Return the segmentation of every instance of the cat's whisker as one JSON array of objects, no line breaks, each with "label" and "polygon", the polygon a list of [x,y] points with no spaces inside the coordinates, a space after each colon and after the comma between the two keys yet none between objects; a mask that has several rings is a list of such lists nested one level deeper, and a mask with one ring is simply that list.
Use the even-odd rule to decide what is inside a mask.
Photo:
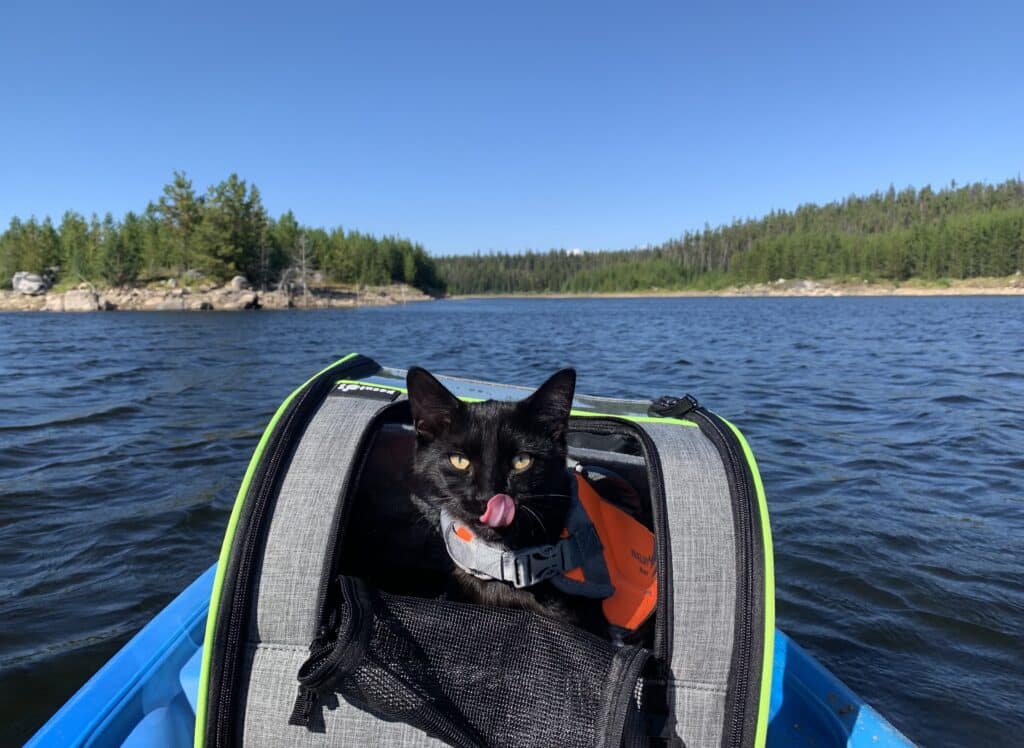
[{"label": "cat's whisker", "polygon": [[529,507],[524,505],[520,505],[521,509],[528,512],[532,515],[539,525],[543,533],[547,534],[547,529],[540,517],[536,512]]}]

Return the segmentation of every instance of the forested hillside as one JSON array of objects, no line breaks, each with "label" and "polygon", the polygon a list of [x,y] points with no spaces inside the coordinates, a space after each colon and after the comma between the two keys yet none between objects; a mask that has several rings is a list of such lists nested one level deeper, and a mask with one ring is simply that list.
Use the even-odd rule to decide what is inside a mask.
[{"label": "forested hillside", "polygon": [[688,233],[659,245],[639,249],[575,253],[564,251],[480,254],[432,259],[420,244],[393,236],[376,237],[353,230],[314,228],[301,225],[290,210],[274,220],[266,213],[258,188],[233,175],[198,195],[184,173],[176,172],[157,200],[120,218],[66,212],[59,221],[15,218],[0,236],[0,283],[7,287],[15,271],[55,274],[57,282],[115,285],[172,277],[223,280],[242,273],[259,289],[320,272],[327,282],[373,284],[404,282],[434,293],[608,292],[684,288],[711,288],[786,278],[900,280],[1005,276],[1024,269],[1024,181],[1016,178],[995,186],[980,184],[938,190],[908,188],[772,213],[764,217]]},{"label": "forested hillside", "polygon": [[55,275],[58,282],[76,283],[83,280],[110,286],[168,277],[190,277],[221,281],[243,274],[258,288],[269,288],[283,279],[300,280],[318,270],[329,281],[341,283],[384,284],[401,281],[429,291],[444,290],[434,263],[420,244],[392,236],[376,237],[352,230],[303,227],[290,210],[274,220],[264,208],[259,190],[233,174],[198,196],[186,174],[177,171],[160,196],[140,213],[129,212],[118,221],[109,213],[101,218],[67,211],[56,224],[51,218],[14,218],[0,237],[0,283],[8,287],[15,272],[22,271]]},{"label": "forested hillside", "polygon": [[575,254],[558,249],[547,253],[489,254],[440,258],[437,265],[450,293],[595,292],[677,288],[710,288],[733,284],[771,281],[780,278],[837,278],[902,281],[916,276],[929,279],[1008,275],[1024,268],[1024,181],[1017,178],[995,186],[976,184],[933,191],[930,187],[890,190],[822,205],[803,205],[792,211],[776,211],[764,217],[691,232],[657,246],[629,251],[606,251]]}]

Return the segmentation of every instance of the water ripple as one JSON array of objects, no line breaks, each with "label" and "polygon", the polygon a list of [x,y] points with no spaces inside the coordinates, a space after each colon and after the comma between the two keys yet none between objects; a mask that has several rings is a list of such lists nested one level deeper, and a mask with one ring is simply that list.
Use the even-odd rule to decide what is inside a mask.
[{"label": "water ripple", "polygon": [[442,372],[535,384],[560,365],[578,366],[580,391],[636,398],[690,392],[743,428],[758,457],[771,508],[776,554],[779,624],[916,740],[927,745],[1002,744],[1022,720],[1024,593],[1018,550],[1024,531],[1024,347],[1024,298],[864,299],[478,300],[403,307],[289,314],[187,315],[0,315],[0,621],[0,693],[0,744],[19,744],[129,636],[215,558],[238,483],[265,424],[282,398],[325,363],[355,349],[394,365],[418,364]]}]

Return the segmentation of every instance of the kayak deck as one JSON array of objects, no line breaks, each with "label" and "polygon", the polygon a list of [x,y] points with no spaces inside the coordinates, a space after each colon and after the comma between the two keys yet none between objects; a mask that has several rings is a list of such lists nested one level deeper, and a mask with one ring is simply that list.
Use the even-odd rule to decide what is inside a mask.
[{"label": "kayak deck", "polygon": [[[41,748],[73,746],[192,746],[203,635],[216,564],[197,578],[118,652],[36,733],[26,746]],[[913,745],[893,726],[784,633],[776,629],[768,746],[836,746],[884,748]]]}]

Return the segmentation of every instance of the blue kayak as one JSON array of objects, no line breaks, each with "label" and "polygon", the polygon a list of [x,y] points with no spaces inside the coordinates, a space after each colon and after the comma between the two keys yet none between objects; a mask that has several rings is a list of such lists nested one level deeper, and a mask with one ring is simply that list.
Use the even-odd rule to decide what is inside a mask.
[{"label": "blue kayak", "polygon": [[[192,746],[203,637],[216,564],[202,574],[124,646],[36,733],[26,746],[64,748],[75,746]],[[785,634],[776,629],[775,638],[768,746],[838,746],[882,748],[913,745],[877,712]]]}]

